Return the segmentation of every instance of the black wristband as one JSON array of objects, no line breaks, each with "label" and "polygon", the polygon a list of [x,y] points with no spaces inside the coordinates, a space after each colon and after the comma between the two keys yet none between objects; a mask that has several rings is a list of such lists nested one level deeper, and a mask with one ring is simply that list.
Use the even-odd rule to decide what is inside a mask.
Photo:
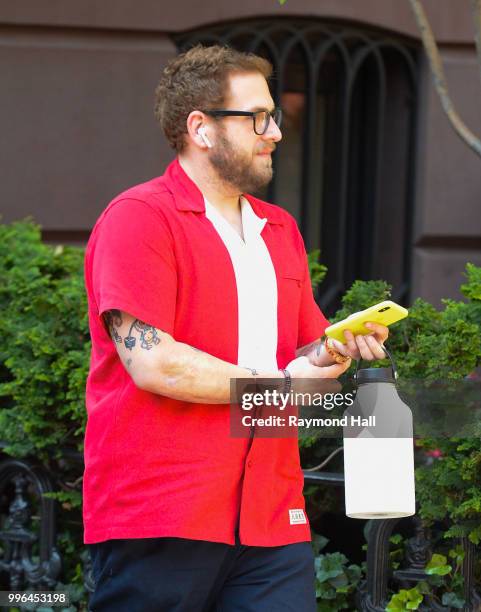
[{"label": "black wristband", "polygon": [[284,383],[284,387],[282,391],[284,393],[289,393],[291,389],[292,382],[290,372],[286,369],[281,369],[280,371],[282,372],[285,378]]}]

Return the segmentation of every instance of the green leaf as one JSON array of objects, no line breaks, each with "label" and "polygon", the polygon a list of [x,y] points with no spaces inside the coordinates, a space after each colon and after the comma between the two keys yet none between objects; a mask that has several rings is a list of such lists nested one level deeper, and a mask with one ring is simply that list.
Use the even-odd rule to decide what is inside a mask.
[{"label": "green leaf", "polygon": [[395,544],[399,544],[403,541],[403,537],[399,534],[393,534],[389,539],[390,543]]},{"label": "green leaf", "polygon": [[391,599],[388,603],[386,610],[388,612],[394,612],[410,610],[417,610],[419,607],[423,600],[423,596],[416,586],[410,590],[402,589],[396,594]]},{"label": "green leaf", "polygon": [[431,559],[425,568],[426,574],[431,575],[443,576],[449,574],[452,570],[451,565],[447,564],[447,559],[444,555],[438,554],[433,554]]},{"label": "green leaf", "polygon": [[468,279],[468,283],[461,285],[461,291],[465,297],[470,300],[477,301],[481,301],[481,267],[476,266],[471,263],[467,263],[466,268],[466,274],[465,274]]},{"label": "green leaf", "polygon": [[312,545],[314,552],[315,556],[319,555],[320,551],[323,550],[328,543],[329,541],[327,538],[322,535],[321,535],[314,532],[311,533],[312,541]]}]

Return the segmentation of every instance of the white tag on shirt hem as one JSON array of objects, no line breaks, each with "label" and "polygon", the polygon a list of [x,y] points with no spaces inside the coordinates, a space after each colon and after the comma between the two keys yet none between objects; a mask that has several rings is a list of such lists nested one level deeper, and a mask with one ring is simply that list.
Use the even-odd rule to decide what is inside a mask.
[{"label": "white tag on shirt hem", "polygon": [[291,525],[300,524],[307,524],[307,520],[304,512],[303,509],[290,509],[289,511],[290,523]]}]

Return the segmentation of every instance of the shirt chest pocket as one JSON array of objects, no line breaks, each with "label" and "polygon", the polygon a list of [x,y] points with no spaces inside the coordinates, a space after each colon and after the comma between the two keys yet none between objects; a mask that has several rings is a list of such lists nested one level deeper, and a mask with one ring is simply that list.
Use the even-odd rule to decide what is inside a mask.
[{"label": "shirt chest pocket", "polygon": [[304,271],[301,267],[297,266],[294,260],[290,262],[283,262],[284,264],[278,272],[281,283],[288,288],[291,287],[291,289],[298,288],[299,290],[302,286],[302,282],[304,277]]},{"label": "shirt chest pocket", "polygon": [[290,314],[291,317],[298,310],[300,303],[303,277],[302,272],[295,270],[286,270],[282,271],[279,277],[279,284],[278,291],[279,301]]}]

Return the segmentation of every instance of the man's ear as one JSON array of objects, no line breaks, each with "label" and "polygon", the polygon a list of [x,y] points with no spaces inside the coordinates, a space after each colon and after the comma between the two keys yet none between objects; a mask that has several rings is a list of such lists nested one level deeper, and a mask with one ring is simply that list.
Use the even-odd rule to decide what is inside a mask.
[{"label": "man's ear", "polygon": [[205,129],[205,123],[206,117],[201,111],[195,110],[190,113],[187,119],[187,127],[188,137],[191,142],[197,146],[203,149],[212,147],[212,144],[204,131]]}]

